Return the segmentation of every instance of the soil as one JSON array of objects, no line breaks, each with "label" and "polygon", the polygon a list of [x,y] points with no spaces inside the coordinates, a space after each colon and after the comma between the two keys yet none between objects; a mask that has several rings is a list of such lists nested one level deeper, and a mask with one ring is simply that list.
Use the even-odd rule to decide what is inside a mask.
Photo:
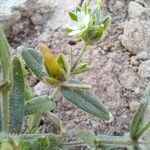
[{"label": "soil", "polygon": [[[66,142],[72,142],[77,140],[75,134],[76,136],[77,131],[86,129],[92,131],[96,134],[119,135],[125,135],[129,130],[129,126],[134,113],[139,105],[143,91],[149,83],[149,74],[143,77],[143,74],[139,73],[139,66],[150,59],[148,51],[150,47],[148,44],[146,48],[140,47],[139,51],[134,51],[134,44],[129,46],[127,45],[130,41],[127,40],[128,38],[125,31],[125,25],[134,19],[141,19],[141,15],[134,18],[133,13],[128,10],[131,3],[131,0],[103,0],[103,4],[102,15],[112,15],[112,21],[107,33],[96,45],[88,47],[90,48],[85,58],[92,63],[90,65],[100,64],[91,71],[82,74],[76,77],[84,83],[90,83],[92,86],[92,91],[101,98],[102,102],[107,106],[112,113],[114,118],[113,122],[106,122],[89,115],[74,106],[69,102],[62,98],[57,101],[57,106],[54,112],[65,122],[67,127]],[[60,27],[62,23],[66,22],[67,17],[65,17],[67,11],[73,9],[80,1],[73,2],[75,1],[63,2],[58,0],[52,2],[51,5],[46,5],[46,1],[43,9],[38,5],[32,5],[28,1],[24,7],[16,7],[14,13],[21,17],[15,22],[15,25],[6,21],[7,26],[6,28],[10,43],[11,43],[14,53],[16,48],[22,44],[27,46],[36,47],[37,43],[41,41],[47,43],[55,54],[62,52],[67,56],[71,48],[73,49],[74,56],[77,56],[82,44],[80,40],[73,39],[60,31]],[[49,89],[40,82],[36,82],[36,78],[32,77],[30,81],[34,89],[38,95],[47,94]],[[133,1],[144,8],[149,7],[149,4],[145,1]],[[137,57],[142,52],[146,52],[146,58],[138,60]],[[43,126],[45,132],[49,132],[50,128]],[[71,46],[69,41],[74,41],[75,45]],[[148,22],[148,18],[142,18],[142,20]],[[82,146],[75,149],[83,149]],[[136,41],[135,37],[132,38]]]}]

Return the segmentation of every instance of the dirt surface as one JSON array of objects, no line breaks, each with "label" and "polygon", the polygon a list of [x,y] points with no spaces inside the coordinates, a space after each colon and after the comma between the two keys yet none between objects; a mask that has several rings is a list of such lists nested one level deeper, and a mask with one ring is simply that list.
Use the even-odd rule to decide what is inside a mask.
[{"label": "dirt surface", "polygon": [[[100,65],[91,71],[93,72],[87,72],[76,77],[85,83],[90,83],[92,86],[92,91],[101,98],[105,105],[107,105],[114,117],[114,119],[111,123],[105,122],[87,114],[74,106],[64,99],[57,100],[57,106],[54,112],[66,123],[67,129],[66,142],[77,140],[75,136],[78,130],[91,129],[95,134],[121,135],[126,134],[129,130],[129,124],[133,115],[139,104],[142,93],[146,86],[149,82],[150,76],[149,66],[150,62],[150,29],[148,28],[150,25],[150,5],[148,1],[136,0],[137,1],[123,0],[103,0],[104,5],[102,12],[103,15],[112,15],[112,21],[107,33],[101,41],[94,46],[90,46],[86,59],[90,61],[92,65],[98,63]],[[67,16],[66,12],[74,8],[80,1],[73,2],[73,0],[68,2],[54,1],[49,5],[47,5],[48,1],[44,0],[43,7],[40,5],[31,5],[31,1],[27,3],[24,7],[15,8],[15,15],[18,16],[18,20],[14,21],[13,18],[6,22],[7,33],[13,49],[15,51],[16,47],[21,44],[33,47],[36,47],[37,43],[41,41],[47,43],[56,54],[62,52],[66,55],[68,55],[70,48],[69,41],[74,39],[63,34],[59,28],[62,23],[66,22]],[[41,82],[37,83],[33,82],[33,87],[38,95],[42,95],[48,93],[48,88],[44,86]],[[75,56],[77,55],[83,42],[75,40],[76,45],[72,46]],[[46,132],[48,132],[49,128],[45,128]]]}]

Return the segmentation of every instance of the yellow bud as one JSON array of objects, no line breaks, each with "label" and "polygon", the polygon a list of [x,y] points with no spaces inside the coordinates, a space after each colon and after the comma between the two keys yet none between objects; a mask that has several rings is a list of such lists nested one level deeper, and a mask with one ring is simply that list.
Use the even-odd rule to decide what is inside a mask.
[{"label": "yellow bud", "polygon": [[51,77],[58,78],[60,73],[60,67],[53,54],[46,44],[42,43],[39,43],[38,45],[39,51],[40,49],[42,56],[43,54],[43,59],[44,65],[48,73]]}]

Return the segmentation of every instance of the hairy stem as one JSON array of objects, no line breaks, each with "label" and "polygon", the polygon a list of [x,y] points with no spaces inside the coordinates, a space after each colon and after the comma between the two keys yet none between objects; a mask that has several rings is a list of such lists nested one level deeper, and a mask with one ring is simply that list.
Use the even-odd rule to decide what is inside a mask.
[{"label": "hairy stem", "polygon": [[72,68],[73,60],[73,51],[71,46],[70,55],[70,65]]},{"label": "hairy stem", "polygon": [[2,119],[3,120],[2,125],[2,130],[3,132],[7,132],[8,130],[8,121],[9,123],[8,118],[8,91],[4,91],[3,93],[2,91],[2,96],[3,102],[2,107],[3,105],[2,110],[3,114]]},{"label": "hairy stem", "polygon": [[[9,45],[5,35],[3,31],[2,27],[0,27],[0,60],[2,67],[3,79],[2,84],[3,82],[3,86],[8,83],[10,84],[11,82],[11,66],[9,49]],[[2,107],[3,105],[2,112],[3,121],[2,124],[2,130],[3,132],[7,132],[8,126],[8,96],[10,88],[8,88],[6,87],[8,86],[4,86],[7,88],[4,88],[0,91],[2,95],[2,104],[3,102]]]},{"label": "hairy stem", "polygon": [[76,67],[80,61],[84,53],[86,52],[87,48],[87,44],[85,43],[80,53],[76,59],[72,67],[71,71],[73,72]]},{"label": "hairy stem", "polygon": [[[103,145],[122,145],[127,146],[134,145],[138,144],[136,145],[140,144],[141,145],[147,144],[150,144],[150,142],[148,141],[136,141],[136,142],[129,140],[119,141],[115,141],[111,140],[109,141],[101,140],[100,143],[101,147]],[[67,142],[62,144],[61,147],[66,148],[73,148],[81,146],[80,147],[82,146],[83,147],[88,145],[84,142],[80,141],[74,141],[72,142]]]}]

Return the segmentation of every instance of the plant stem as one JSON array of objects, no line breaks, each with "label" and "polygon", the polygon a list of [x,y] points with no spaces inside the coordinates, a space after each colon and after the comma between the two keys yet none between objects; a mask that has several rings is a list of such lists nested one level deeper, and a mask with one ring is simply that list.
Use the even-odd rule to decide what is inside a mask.
[{"label": "plant stem", "polygon": [[87,48],[87,44],[85,43],[80,53],[74,63],[71,69],[72,73],[80,61],[84,53],[86,52]]},{"label": "plant stem", "polygon": [[2,106],[3,106],[2,110],[3,114],[2,119],[3,120],[2,125],[2,130],[3,132],[7,132],[8,130],[8,91],[4,91],[3,93],[2,91],[2,96],[3,102]]},{"label": "plant stem", "polygon": [[[100,142],[100,146],[105,145],[103,146],[108,145],[115,145],[113,146],[117,145],[128,146],[132,145],[141,144],[141,145],[144,144],[142,145],[146,144],[150,144],[150,142],[143,142],[145,141],[141,142],[138,141],[136,142],[128,140],[120,141],[115,141],[109,140],[111,141],[106,140],[106,141],[101,140]],[[84,142],[80,141],[75,141],[73,142],[67,142],[62,144],[61,147],[66,148],[75,148],[81,146],[79,147],[84,147],[88,145]]]},{"label": "plant stem", "polygon": [[8,97],[10,96],[8,96],[10,88],[9,88],[4,84],[11,86],[10,84],[11,82],[11,62],[9,49],[9,45],[3,30],[1,26],[0,29],[0,59],[2,67],[3,77],[2,86],[6,87],[0,91],[2,95],[2,104],[3,102],[2,107],[3,105],[2,112],[2,119],[3,117],[2,126],[2,130],[3,132],[7,132],[9,119],[8,116]]},{"label": "plant stem", "polygon": [[136,138],[137,140],[149,127],[150,129],[150,121],[137,133]]},{"label": "plant stem", "polygon": [[72,68],[73,60],[73,52],[72,47],[71,45],[70,56],[70,65]]}]

